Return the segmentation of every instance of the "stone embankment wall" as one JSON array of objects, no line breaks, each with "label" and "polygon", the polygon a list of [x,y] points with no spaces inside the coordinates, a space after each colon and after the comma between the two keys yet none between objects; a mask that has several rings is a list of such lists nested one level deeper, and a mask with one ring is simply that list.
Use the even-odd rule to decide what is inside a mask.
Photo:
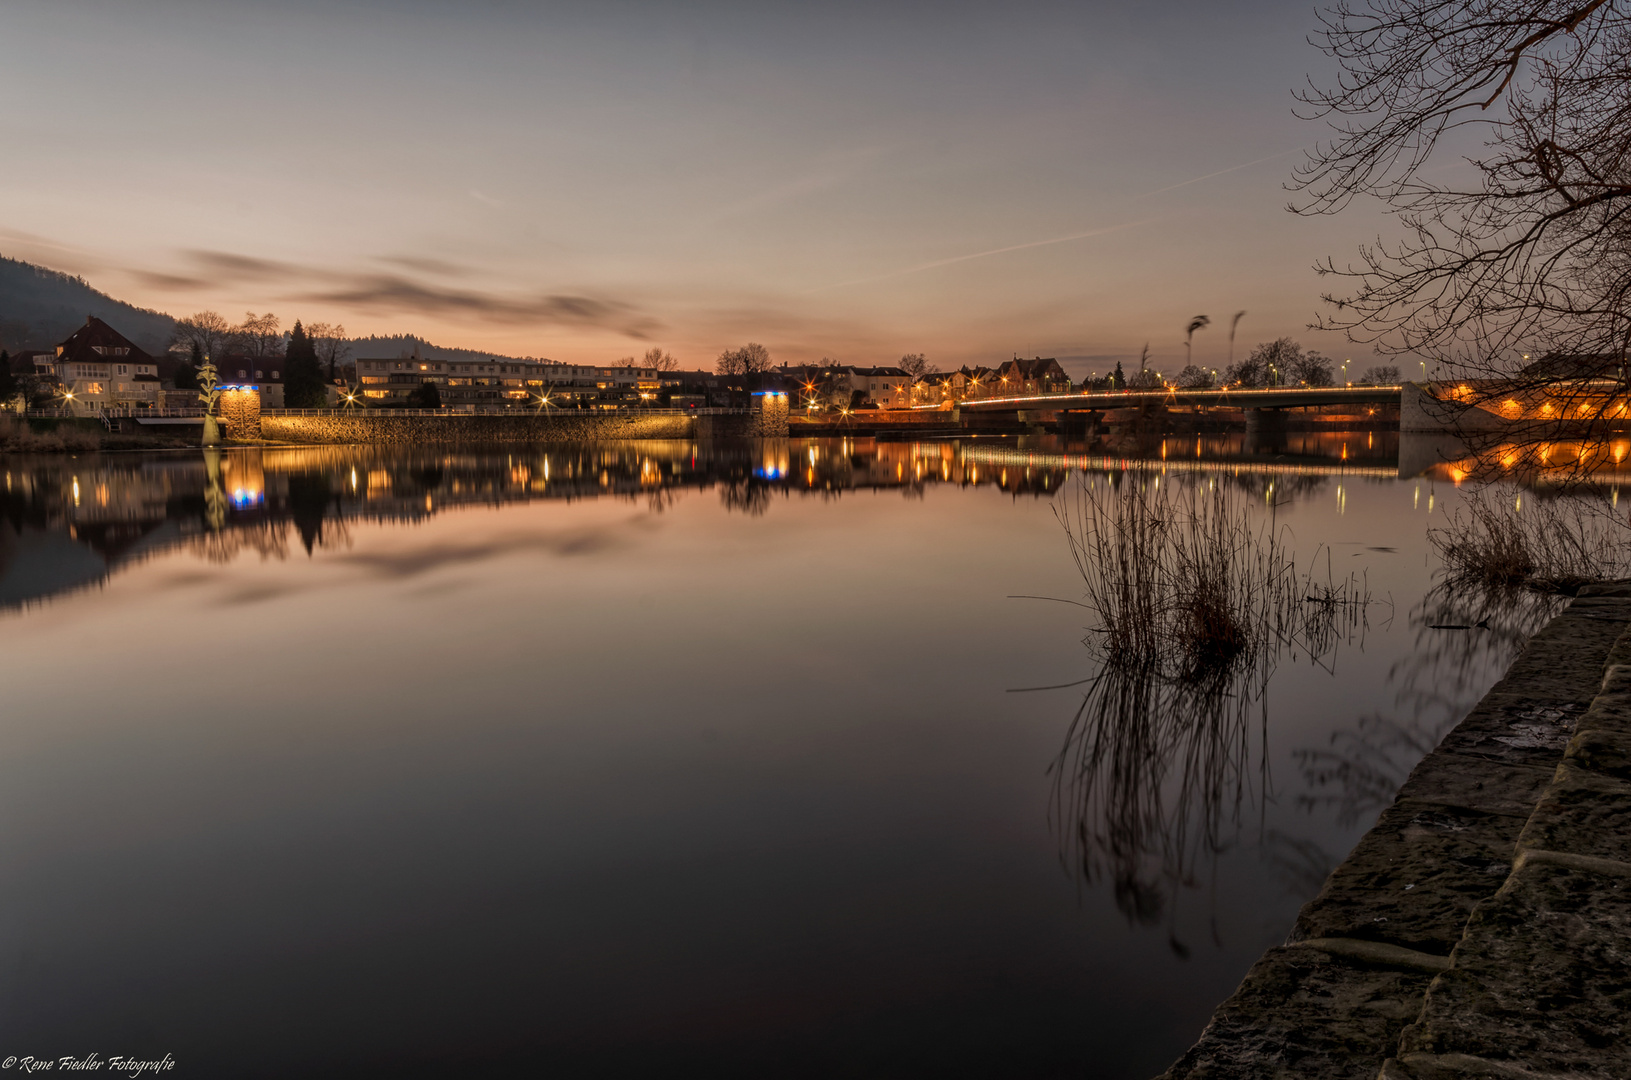
[{"label": "stone embankment wall", "polygon": [[1165,1080],[1288,1078],[1379,1080],[1470,1080],[1475,1077],[1631,1077],[1631,753],[1631,586],[1590,587],[1532,640],[1502,680],[1412,773],[1389,809],[1303,910],[1285,946],[1269,950],[1215,1015],[1196,1045],[1165,1074]]},{"label": "stone embankment wall", "polygon": [[760,411],[739,414],[694,416],[681,413],[586,412],[520,413],[513,415],[392,415],[387,411],[339,410],[319,415],[261,415],[259,437],[273,441],[296,443],[540,443],[640,439],[786,437],[785,413],[777,425],[775,415]]},{"label": "stone embankment wall", "polygon": [[1450,432],[1484,432],[1511,429],[1513,425],[1496,414],[1476,405],[1463,404],[1452,399],[1438,397],[1419,383],[1404,383],[1401,393],[1399,426],[1402,431],[1431,433]]},{"label": "stone embankment wall", "polygon": [[219,402],[219,413],[222,432],[227,439],[259,439],[262,412],[259,394],[253,391],[229,390],[222,393]]}]

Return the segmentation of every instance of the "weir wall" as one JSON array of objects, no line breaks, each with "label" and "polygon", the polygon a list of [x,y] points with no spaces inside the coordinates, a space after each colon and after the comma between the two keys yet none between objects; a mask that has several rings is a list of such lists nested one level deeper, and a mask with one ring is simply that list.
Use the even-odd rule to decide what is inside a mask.
[{"label": "weir wall", "polygon": [[242,424],[230,432],[230,438],[261,438],[277,442],[390,444],[399,443],[556,443],[642,439],[690,439],[787,437],[786,411],[778,415],[772,410],[701,416],[683,413],[589,412],[568,411],[486,415],[393,415],[383,410],[338,410],[326,413],[299,415],[261,414],[258,433],[250,433]]}]

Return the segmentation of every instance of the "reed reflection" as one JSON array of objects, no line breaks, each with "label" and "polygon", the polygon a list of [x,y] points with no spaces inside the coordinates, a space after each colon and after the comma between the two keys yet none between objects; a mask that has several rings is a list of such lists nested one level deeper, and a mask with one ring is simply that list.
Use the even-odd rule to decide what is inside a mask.
[{"label": "reed reflection", "polygon": [[1308,790],[1299,800],[1306,809],[1333,808],[1341,824],[1365,824],[1388,805],[1411,769],[1475,705],[1493,673],[1506,670],[1532,636],[1564,608],[1583,583],[1623,578],[1631,573],[1631,536],[1611,494],[1586,486],[1534,488],[1505,481],[1470,492],[1427,535],[1441,563],[1433,588],[1411,612],[1414,647],[1390,668],[1388,679],[1396,688],[1395,710],[1362,716],[1354,726],[1332,733],[1330,747],[1296,752]]},{"label": "reed reflection", "polygon": [[1056,508],[1084,588],[1080,602],[1096,622],[1084,640],[1098,666],[1052,766],[1052,815],[1066,867],[1088,887],[1109,879],[1118,907],[1132,923],[1166,924],[1174,951],[1188,952],[1176,935],[1176,899],[1181,889],[1198,887],[1218,856],[1235,844],[1269,788],[1267,688],[1279,664],[1294,657],[1330,668],[1341,645],[1362,640],[1374,602],[1360,575],[1335,576],[1329,558],[1300,574],[1286,531],[1276,520],[1274,499],[1243,498],[1230,484],[1175,484],[1158,476],[1123,475],[1085,480],[1063,494]]}]

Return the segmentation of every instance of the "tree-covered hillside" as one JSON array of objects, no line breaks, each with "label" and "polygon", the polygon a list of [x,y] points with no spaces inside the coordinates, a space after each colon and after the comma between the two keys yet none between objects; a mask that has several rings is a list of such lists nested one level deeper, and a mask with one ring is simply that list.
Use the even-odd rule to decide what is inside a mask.
[{"label": "tree-covered hillside", "polygon": [[449,361],[495,358],[503,360],[520,358],[503,356],[492,352],[434,345],[411,334],[385,336],[375,335],[350,339],[350,359],[392,359],[412,356],[416,349],[423,359]]},{"label": "tree-covered hillside", "polygon": [[91,314],[104,320],[145,350],[160,355],[167,346],[174,323],[172,316],[120,302],[91,287],[84,279],[0,255],[0,347],[12,352],[27,349],[48,349],[63,340]]},{"label": "tree-covered hillside", "polygon": [[[176,319],[169,314],[140,308],[117,300],[93,288],[85,279],[30,263],[0,256],[0,348],[14,353],[25,349],[50,349],[83,324],[89,314],[102,319],[151,353],[161,356],[168,347]],[[490,352],[438,346],[410,334],[351,338],[347,359],[408,357],[417,349],[422,358],[439,360],[480,359],[498,355]]]}]

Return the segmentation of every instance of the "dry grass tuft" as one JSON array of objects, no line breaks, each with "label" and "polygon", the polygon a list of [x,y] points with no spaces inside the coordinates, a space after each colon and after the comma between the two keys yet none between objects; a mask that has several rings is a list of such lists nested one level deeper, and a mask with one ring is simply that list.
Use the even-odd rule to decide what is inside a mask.
[{"label": "dry grass tuft", "polygon": [[0,452],[37,453],[88,451],[99,449],[101,440],[98,434],[65,424],[52,432],[38,433],[22,418],[0,413]]},{"label": "dry grass tuft", "polygon": [[1428,538],[1443,564],[1448,585],[1498,594],[1524,589],[1545,592],[1573,592],[1589,582],[1631,577],[1631,531],[1600,502],[1576,498],[1544,500],[1511,485],[1498,485],[1471,492],[1442,527],[1429,530]]}]

